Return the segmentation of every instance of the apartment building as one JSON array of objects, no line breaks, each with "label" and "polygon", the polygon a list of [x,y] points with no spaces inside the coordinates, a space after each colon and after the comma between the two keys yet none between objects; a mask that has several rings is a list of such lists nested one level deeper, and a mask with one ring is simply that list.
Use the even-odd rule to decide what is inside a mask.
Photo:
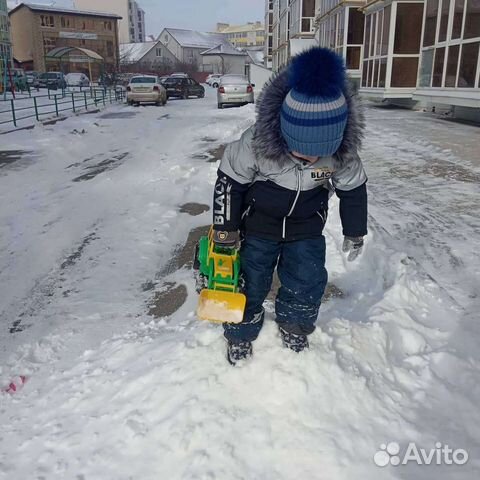
[{"label": "apartment building", "polygon": [[[112,72],[117,69],[119,57],[118,30],[117,22],[121,18],[114,14],[85,11],[53,7],[45,5],[22,3],[9,12],[14,57],[26,70],[46,71],[61,70],[65,73],[72,71],[89,73],[91,71],[95,80],[103,71]],[[83,48],[86,52],[72,51],[71,55],[56,59],[47,58],[47,54],[59,47]],[[89,52],[93,52],[92,58],[96,59],[95,65],[90,65]]]},{"label": "apartment building", "polygon": [[99,10],[116,14],[122,18],[119,23],[119,43],[125,44],[139,42],[145,42],[146,35],[145,32],[145,12],[135,0],[74,0],[75,7],[81,9],[95,11]]},{"label": "apartment building", "polygon": [[349,76],[359,87],[362,70],[365,14],[359,9],[366,4],[366,0],[321,0],[317,2],[316,21],[317,26],[316,37],[320,46],[326,47],[335,51],[345,59]]},{"label": "apartment building", "polygon": [[480,107],[480,2],[476,0],[427,0],[425,4],[419,68],[417,86],[413,94],[413,100],[424,103],[452,105],[456,107]]},{"label": "apartment building", "polygon": [[273,0],[273,32],[272,36],[273,40],[272,53],[272,67],[274,71],[277,71],[287,63],[291,55],[291,40],[313,40],[315,36],[315,27],[316,5],[315,0]]},{"label": "apartment building", "polygon": [[[0,72],[3,72],[3,67],[5,64],[5,59],[8,63],[12,63],[12,52],[10,30],[8,14],[8,9],[6,0],[0,0]],[[0,77],[0,83],[3,81]]]},{"label": "apartment building", "polygon": [[273,40],[273,8],[274,0],[265,0],[265,30],[264,53],[264,66],[267,68],[272,68],[272,62]]},{"label": "apartment building", "polygon": [[235,26],[224,23],[217,23],[217,33],[223,33],[232,45],[237,48],[241,48],[263,46],[265,42],[265,26],[259,21],[255,22],[252,22],[242,25]]}]

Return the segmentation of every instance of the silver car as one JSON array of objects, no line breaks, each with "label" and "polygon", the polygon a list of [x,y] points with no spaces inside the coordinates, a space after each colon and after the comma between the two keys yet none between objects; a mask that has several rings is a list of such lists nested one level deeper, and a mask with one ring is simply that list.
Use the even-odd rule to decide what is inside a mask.
[{"label": "silver car", "polygon": [[157,105],[165,105],[167,102],[167,90],[162,86],[158,77],[151,75],[142,75],[140,76],[133,76],[130,81],[127,87],[127,103],[130,105],[144,103],[154,103]]},{"label": "silver car", "polygon": [[219,87],[217,91],[217,101],[219,109],[223,109],[225,105],[244,105],[250,103],[254,103],[254,91],[253,89],[254,85],[250,84],[246,77],[241,75],[224,75],[220,80]]}]

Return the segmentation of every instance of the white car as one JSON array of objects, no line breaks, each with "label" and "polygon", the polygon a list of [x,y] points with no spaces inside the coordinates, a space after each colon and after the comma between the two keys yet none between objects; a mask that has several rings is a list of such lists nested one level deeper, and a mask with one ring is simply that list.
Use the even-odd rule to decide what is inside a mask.
[{"label": "white car", "polygon": [[206,82],[207,84],[215,88],[216,88],[219,86],[220,80],[222,76],[221,74],[211,74],[207,77]]},{"label": "white car", "polygon": [[65,76],[65,81],[66,79],[67,86],[82,87],[89,87],[90,85],[90,81],[87,75],[86,75],[82,73],[70,73]]},{"label": "white car", "polygon": [[130,105],[144,103],[154,103],[157,105],[165,105],[167,102],[167,94],[166,90],[160,82],[159,76],[147,75],[138,75],[131,78],[127,88],[127,103]]}]

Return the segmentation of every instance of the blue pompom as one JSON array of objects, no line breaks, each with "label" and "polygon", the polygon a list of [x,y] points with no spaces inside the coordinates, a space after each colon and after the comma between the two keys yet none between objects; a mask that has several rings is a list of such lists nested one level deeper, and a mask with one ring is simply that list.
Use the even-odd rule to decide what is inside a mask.
[{"label": "blue pompom", "polygon": [[290,86],[299,92],[311,96],[316,96],[335,97],[344,90],[346,81],[346,73],[343,58],[331,50],[325,48],[313,47],[294,57],[291,62],[289,69],[289,80]]}]

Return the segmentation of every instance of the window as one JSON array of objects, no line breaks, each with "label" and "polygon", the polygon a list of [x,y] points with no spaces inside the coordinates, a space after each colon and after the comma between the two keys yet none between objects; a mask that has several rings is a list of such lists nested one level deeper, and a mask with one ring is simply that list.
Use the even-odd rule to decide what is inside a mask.
[{"label": "window", "polygon": [[46,54],[56,47],[57,39],[53,37],[44,37],[43,42],[44,49],[44,53]]},{"label": "window", "polygon": [[438,41],[441,42],[445,41],[447,36],[447,31],[449,15],[450,5],[450,0],[442,0],[442,4],[440,20],[440,24],[439,37]]},{"label": "window", "polygon": [[110,21],[105,21],[104,23],[103,21],[104,30],[111,31],[112,31],[112,22]]},{"label": "window", "polygon": [[456,39],[460,38],[461,34],[463,18],[464,8],[464,4],[465,0],[455,0],[454,15],[453,19],[452,32],[452,39]]},{"label": "window", "polygon": [[393,57],[392,71],[391,86],[400,88],[415,87],[417,82],[418,60],[420,60],[416,57]]},{"label": "window", "polygon": [[348,26],[347,43],[350,44],[360,45],[363,44],[364,28],[364,14],[360,11],[355,8],[351,7],[348,14],[349,15]]},{"label": "window", "polygon": [[107,56],[109,57],[113,57],[114,55],[114,51],[113,42],[111,41],[107,41],[106,44]]},{"label": "window", "polygon": [[467,0],[467,8],[465,21],[465,25],[464,38],[466,39],[480,37],[480,0]]},{"label": "window", "polygon": [[52,16],[46,15],[42,15],[40,16],[41,26],[44,27],[54,27],[54,17]]},{"label": "window", "polygon": [[64,28],[71,28],[70,18],[66,17],[61,17],[61,27]]},{"label": "window", "polygon": [[159,47],[157,47],[156,50],[156,56],[158,57],[162,57],[162,49]]},{"label": "window", "polygon": [[473,88],[475,85],[475,76],[477,68],[479,49],[480,42],[474,43],[462,44],[462,49],[460,66],[458,83],[458,87],[463,88]]},{"label": "window", "polygon": [[456,80],[458,63],[459,55],[459,45],[449,46],[448,51],[447,68],[445,80],[445,87],[456,87]]},{"label": "window", "polygon": [[419,84],[420,87],[430,87],[432,75],[434,54],[434,49],[431,49],[423,51],[420,71]]},{"label": "window", "polygon": [[372,15],[367,15],[366,17],[365,32],[365,41],[364,58],[368,58],[369,57],[370,47],[370,32]]},{"label": "window", "polygon": [[391,7],[390,5],[385,8],[384,13],[384,19],[382,37],[382,42],[381,55],[387,55],[388,53],[389,38],[390,28],[390,23]]},{"label": "window", "polygon": [[430,46],[434,45],[435,41],[436,30],[438,9],[438,0],[427,0],[425,27],[423,46]]},{"label": "window", "polygon": [[397,13],[395,34],[394,49],[394,54],[418,54],[420,50],[420,43],[423,18],[423,4],[417,3],[398,3],[397,8]]},{"label": "window", "polygon": [[347,69],[354,69],[356,70],[360,68],[361,47],[352,47],[348,46],[347,49],[346,61]]},{"label": "window", "polygon": [[433,76],[432,87],[442,87],[442,81],[444,62],[445,52],[445,48],[443,47],[441,48],[437,48],[435,52],[435,60],[434,65]]},{"label": "window", "polygon": [[379,76],[379,82],[378,86],[381,88],[385,88],[386,76],[387,62],[387,58],[381,58],[380,60],[380,64],[379,69],[380,67]]}]

